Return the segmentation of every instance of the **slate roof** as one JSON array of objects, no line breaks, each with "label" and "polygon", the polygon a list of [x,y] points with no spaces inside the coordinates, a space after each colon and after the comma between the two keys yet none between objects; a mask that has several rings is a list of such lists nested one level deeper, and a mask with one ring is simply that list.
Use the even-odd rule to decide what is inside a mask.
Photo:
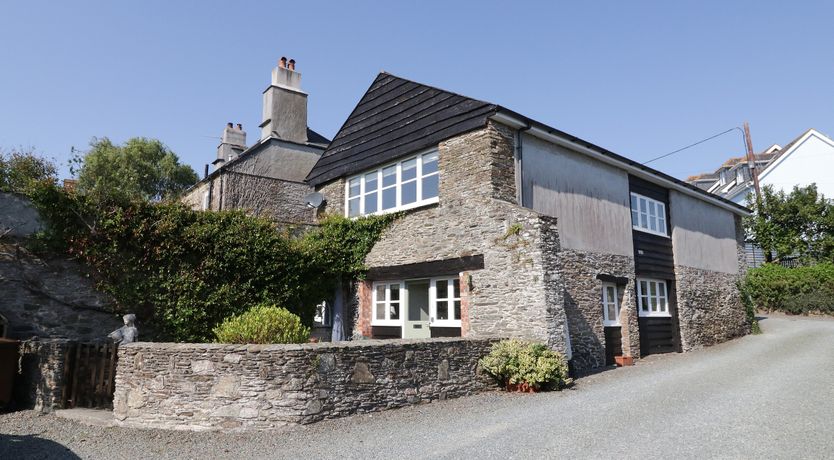
[{"label": "slate roof", "polygon": [[496,112],[498,106],[411,81],[383,72],[378,75],[339,131],[307,178],[310,185],[317,185],[339,177],[358,172],[420,150],[435,146],[443,140],[486,126],[488,118]]}]

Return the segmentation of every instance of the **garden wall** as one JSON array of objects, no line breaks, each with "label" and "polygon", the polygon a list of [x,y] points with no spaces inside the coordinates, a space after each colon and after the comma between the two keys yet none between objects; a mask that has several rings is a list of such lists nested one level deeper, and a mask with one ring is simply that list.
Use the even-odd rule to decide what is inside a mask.
[{"label": "garden wall", "polygon": [[494,339],[473,339],[450,338],[411,340],[368,340],[347,342],[294,345],[240,345],[206,344],[136,343],[120,346],[117,371],[114,414],[119,424],[127,426],[198,430],[213,429],[264,429],[291,424],[304,424],[326,419],[469,395],[496,387],[494,382],[478,368],[477,360],[488,353]]}]

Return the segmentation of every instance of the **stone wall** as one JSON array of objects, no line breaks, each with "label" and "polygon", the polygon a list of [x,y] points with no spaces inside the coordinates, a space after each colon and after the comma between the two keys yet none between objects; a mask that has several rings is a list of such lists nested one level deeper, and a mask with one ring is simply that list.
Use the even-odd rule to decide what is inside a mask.
[{"label": "stone wall", "polygon": [[[439,144],[440,187],[438,204],[412,211],[393,222],[366,257],[366,265],[373,268],[411,264],[478,255],[484,256],[484,269],[465,272],[468,281],[466,288],[468,317],[462,321],[469,337],[499,334],[542,341],[559,351],[566,352],[565,329],[565,315],[562,303],[563,286],[553,257],[560,246],[555,219],[516,205],[513,167],[514,141],[511,131],[499,125],[490,124],[487,128],[462,135]],[[370,311],[370,302],[367,298],[360,308]],[[321,189],[333,194],[337,191],[328,186]],[[370,318],[370,313],[364,313],[359,318]],[[496,178],[501,178],[501,185],[496,185]]]},{"label": "stone wall", "polygon": [[124,345],[119,348],[114,411],[118,423],[126,426],[200,430],[209,429],[264,429],[291,424],[304,424],[322,420],[469,395],[495,388],[495,383],[478,369],[477,360],[488,352],[495,339],[431,339],[427,340],[372,340],[323,344],[283,345],[248,345],[137,343]]},{"label": "stone wall", "polygon": [[633,257],[568,250],[563,250],[558,254],[559,265],[565,286],[565,309],[569,324],[574,368],[579,371],[585,371],[605,365],[605,340],[601,299],[602,283],[596,276],[601,274],[626,278],[630,281],[625,285],[620,319],[622,327],[623,353],[636,358],[640,356],[638,319],[633,281],[635,277]]},{"label": "stone wall", "polygon": [[93,282],[86,274],[85,269],[79,262],[62,257],[48,258],[38,257],[27,250],[24,243],[12,242],[0,243],[0,313],[8,319],[8,337],[18,339],[27,339],[33,337],[59,337],[81,340],[93,340],[101,338],[122,325],[122,320],[113,311],[113,303],[109,297],[96,290]]},{"label": "stone wall", "polygon": [[19,372],[15,381],[15,406],[19,409],[27,408],[46,413],[62,408],[61,403],[64,390],[68,384],[65,380],[65,365],[68,352],[74,342],[62,339],[44,339],[23,342],[20,347],[21,358]]},{"label": "stone wall", "polygon": [[38,212],[28,199],[21,195],[4,192],[0,192],[0,235],[9,237],[22,238],[42,230],[43,226],[40,216]]},{"label": "stone wall", "polygon": [[677,306],[682,349],[686,351],[719,343],[749,333],[745,310],[737,285],[740,276],[719,272],[711,271],[675,265]]}]

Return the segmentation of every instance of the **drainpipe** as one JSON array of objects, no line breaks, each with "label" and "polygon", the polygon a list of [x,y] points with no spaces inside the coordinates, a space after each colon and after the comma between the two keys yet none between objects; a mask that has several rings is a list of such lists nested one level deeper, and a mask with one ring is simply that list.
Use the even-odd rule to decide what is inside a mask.
[{"label": "drainpipe", "polygon": [[523,169],[522,165],[523,159],[523,133],[531,129],[531,124],[528,120],[525,127],[519,128],[517,131],[516,150],[515,154],[516,186],[517,203],[521,206],[525,206],[524,200],[523,187],[524,183],[523,178]]}]

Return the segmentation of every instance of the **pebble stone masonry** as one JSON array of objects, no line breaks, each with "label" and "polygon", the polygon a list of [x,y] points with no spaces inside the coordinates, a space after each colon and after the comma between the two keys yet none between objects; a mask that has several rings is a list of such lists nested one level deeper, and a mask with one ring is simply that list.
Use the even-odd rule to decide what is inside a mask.
[{"label": "pebble stone masonry", "polygon": [[113,414],[119,424],[125,426],[191,430],[233,429],[265,429],[294,424],[304,424],[326,419],[469,395],[496,388],[494,381],[477,366],[478,359],[487,354],[495,338],[473,339],[447,338],[420,340],[381,340],[295,345],[257,345],[133,343],[120,346]]}]

